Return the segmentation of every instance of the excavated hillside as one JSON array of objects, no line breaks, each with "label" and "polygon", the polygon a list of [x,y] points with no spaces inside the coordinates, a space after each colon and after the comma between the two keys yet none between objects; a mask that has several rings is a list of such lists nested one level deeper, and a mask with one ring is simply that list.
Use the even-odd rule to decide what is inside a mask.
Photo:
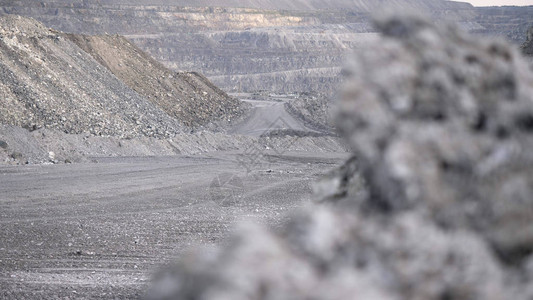
[{"label": "excavated hillside", "polygon": [[193,72],[173,72],[155,60],[123,37],[117,35],[111,36],[91,36],[71,34],[65,36],[92,56],[101,64],[111,71],[115,76],[140,95],[152,102],[186,126],[194,128],[205,126],[215,129],[217,125],[227,124],[236,119],[244,113],[244,108],[240,101],[231,97],[215,86],[201,74]]},{"label": "excavated hillside", "polygon": [[[322,0],[295,0],[291,1],[277,0],[249,0],[245,1],[237,0],[157,0],[153,1],[143,0],[102,0],[97,2],[102,5],[122,5],[126,6],[133,5],[137,6],[141,5],[164,6],[197,7],[241,7],[259,9],[292,10],[305,11],[329,9],[353,9],[367,12],[384,5],[396,5],[404,7],[410,7],[426,9],[443,9],[467,5],[466,3],[451,2],[439,0],[428,0],[424,1],[414,0],[383,0],[379,1],[365,0],[338,0],[334,1]],[[91,6],[90,1],[74,0],[46,0],[41,3],[66,3],[75,7],[84,7]]]},{"label": "excavated hillside", "polygon": [[[376,38],[375,33],[366,33],[369,29],[363,24],[338,24],[288,27],[258,28],[234,31],[204,31],[191,34],[179,34],[167,35],[164,40],[159,37],[137,35],[128,37],[141,47],[150,50],[160,60],[173,69],[181,67],[200,70],[216,84],[231,92],[246,92],[264,90],[287,93],[313,91],[332,94],[341,80],[341,68],[346,53],[353,49],[357,49]],[[180,47],[170,47],[170,45],[184,45]]]},{"label": "excavated hillside", "polygon": [[48,1],[39,2],[28,0],[20,0],[15,2],[8,0],[0,0],[0,13],[14,14],[34,17],[36,19],[53,28],[67,32],[87,34],[117,33],[122,35],[137,34],[154,34],[184,32],[203,30],[238,30],[253,27],[292,26],[318,23],[314,18],[304,15],[296,15],[292,13],[278,12],[270,10],[261,10],[246,8],[194,7],[173,6],[164,4],[159,6],[148,3],[136,5],[132,4],[104,4],[82,4],[75,1],[66,1],[62,2]]},{"label": "excavated hillside", "polygon": [[171,1],[123,0],[88,1],[62,0],[43,0],[39,1],[23,0],[0,0],[0,13],[10,13],[31,16],[54,28],[68,32],[90,34],[117,33],[125,36],[156,59],[174,70],[199,71],[227,92],[253,92],[259,90],[267,90],[286,93],[315,91],[330,94],[336,89],[341,79],[339,75],[346,54],[367,44],[375,34],[370,21],[370,13],[388,5],[415,8],[426,11],[435,19],[452,21],[471,31],[483,34],[496,34],[509,37],[519,43],[523,42],[523,33],[528,26],[530,12],[523,8],[487,9],[475,8],[466,3],[438,0],[391,0],[381,1],[359,0],[300,0],[296,1],[262,0],[238,1],[234,0],[206,1],[175,0]]},{"label": "excavated hillside", "polygon": [[475,20],[480,26],[479,30],[474,30],[474,32],[486,35],[493,35],[504,36],[518,44],[523,43],[525,40],[527,31],[533,24],[533,4],[532,6],[520,7],[507,6],[501,7],[482,7],[476,8],[478,13]]},{"label": "excavated hillside", "polygon": [[249,118],[250,104],[229,96],[198,73],[177,73],[169,70],[121,36],[90,36],[67,34],[49,29],[34,20],[15,16],[0,17],[0,123],[0,161],[15,164],[53,162],[83,162],[89,157],[193,154],[211,151],[236,151],[255,147],[285,151],[289,150],[344,151],[345,147],[336,137],[323,135],[318,140],[304,134],[300,139],[282,136],[278,138],[234,136],[224,133],[237,127],[245,133],[242,122],[246,117],[249,126],[265,131],[271,130],[271,123],[282,115],[291,120],[293,126],[310,131],[302,118],[288,116],[282,103],[271,109],[266,127]]}]

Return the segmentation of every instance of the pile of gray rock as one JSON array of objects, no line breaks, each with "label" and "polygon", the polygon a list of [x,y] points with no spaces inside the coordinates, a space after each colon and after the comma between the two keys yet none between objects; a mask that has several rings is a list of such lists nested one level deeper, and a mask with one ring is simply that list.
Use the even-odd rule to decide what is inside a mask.
[{"label": "pile of gray rock", "polygon": [[355,158],[317,185],[317,197],[321,202],[296,215],[282,230],[274,232],[259,226],[245,226],[221,249],[196,253],[184,258],[178,268],[161,274],[148,293],[148,299],[493,299],[531,299],[533,294],[533,165],[533,74],[517,49],[499,41],[473,38],[450,26],[437,26],[421,17],[413,15],[379,17],[375,25],[382,31],[382,38],[357,54],[348,68],[349,76],[340,105],[337,126],[352,148]]},{"label": "pile of gray rock", "polygon": [[295,99],[285,103],[285,107],[288,112],[296,118],[301,120],[309,127],[321,132],[334,132],[334,124],[333,119],[331,116],[332,103],[331,98],[323,94],[311,92],[301,93],[296,95]]},{"label": "pile of gray rock", "polygon": [[171,138],[178,134],[195,130],[209,129],[221,131],[246,113],[246,109],[239,100],[230,97],[199,73],[176,73],[166,68],[124,38],[117,36],[91,36],[69,35],[47,28],[35,20],[18,16],[7,15],[0,17],[0,101],[0,124],[22,127],[33,131],[43,128],[73,134],[89,134],[96,136],[127,138],[149,137],[158,138]]},{"label": "pile of gray rock", "polygon": [[194,130],[206,128],[221,131],[229,124],[245,114],[246,109],[240,100],[230,97],[201,74],[194,72],[174,72],[167,68],[122,36],[116,35],[101,35],[91,36],[75,34],[63,34],[66,38],[73,42],[111,72],[121,81],[143,98],[160,108],[170,116],[177,120],[183,125]]},{"label": "pile of gray rock", "polygon": [[182,131],[182,127],[178,120],[173,119],[160,108],[149,102],[127,86],[80,48],[63,37],[61,33],[49,29],[34,20],[15,16],[2,16],[0,20],[0,95],[2,101],[0,108],[0,123],[22,127],[31,130],[46,128],[74,134],[87,133],[98,136],[113,136],[129,138],[139,136],[162,137],[170,137]]}]

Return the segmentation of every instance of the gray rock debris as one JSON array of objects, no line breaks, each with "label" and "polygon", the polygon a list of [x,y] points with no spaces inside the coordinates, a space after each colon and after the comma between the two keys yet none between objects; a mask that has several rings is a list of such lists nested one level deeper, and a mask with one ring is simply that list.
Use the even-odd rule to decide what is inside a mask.
[{"label": "gray rock debris", "polygon": [[[149,291],[149,299],[529,299],[533,296],[533,227],[530,221],[533,214],[533,155],[530,150],[533,143],[533,77],[517,50],[499,41],[474,39],[451,27],[437,26],[418,16],[402,15],[377,19],[376,25],[383,33],[382,39],[356,55],[352,63],[338,118],[338,127],[351,145],[357,158],[329,176],[317,189],[326,199],[295,216],[279,233],[250,225],[237,233],[227,246],[207,256],[185,257],[177,269]],[[350,193],[350,185],[357,183],[357,168],[365,182],[366,192]]]},{"label": "gray rock debris", "polygon": [[287,111],[296,118],[302,120],[305,124],[307,126],[321,132],[328,133],[332,133],[335,131],[333,122],[331,116],[331,102],[330,97],[323,94],[308,92],[306,93],[300,93],[296,95],[295,99],[284,104]]},{"label": "gray rock debris", "polygon": [[377,21],[377,26],[387,38],[377,47],[372,47],[360,54],[351,67],[350,84],[345,93],[338,121],[339,128],[349,141],[359,159],[364,177],[369,186],[369,196],[366,207],[388,214],[414,209],[424,209],[441,227],[466,228],[478,231],[490,242],[502,259],[508,262],[519,260],[533,251],[533,227],[530,222],[533,214],[533,156],[530,150],[533,145],[533,77],[526,62],[515,49],[500,41],[479,40],[461,33],[452,27],[438,28],[419,18],[404,19],[396,17]]},{"label": "gray rock debris", "polygon": [[74,134],[87,133],[97,136],[112,136],[129,138],[145,136],[163,138],[172,137],[184,130],[182,126],[159,107],[140,96],[73,43],[65,39],[60,33],[47,28],[35,20],[8,15],[0,17],[0,100],[0,123],[23,127],[32,131],[42,128],[52,129]]},{"label": "gray rock debris", "polygon": [[120,80],[137,93],[163,110],[170,116],[176,119],[183,125],[197,129],[205,127],[215,130],[219,130],[232,121],[238,120],[247,111],[240,100],[230,97],[201,74],[194,72],[174,72],[164,66],[138,48],[124,37],[116,35],[91,36],[72,34],[63,35],[73,42],[116,76]]}]

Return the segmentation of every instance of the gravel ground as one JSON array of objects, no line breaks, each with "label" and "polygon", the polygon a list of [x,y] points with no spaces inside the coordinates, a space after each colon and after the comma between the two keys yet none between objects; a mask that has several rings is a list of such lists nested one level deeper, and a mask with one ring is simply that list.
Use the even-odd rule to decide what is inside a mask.
[{"label": "gravel ground", "polygon": [[[220,152],[209,156],[153,157],[137,158],[98,158],[97,163],[52,165],[0,166],[0,298],[7,299],[128,299],[140,297],[152,273],[166,263],[172,262],[191,246],[218,243],[226,237],[235,223],[244,220],[265,221],[274,227],[284,220],[289,209],[304,205],[311,195],[310,183],[345,159],[347,154],[287,153],[281,157],[265,153],[264,160],[251,167],[250,174],[238,162],[236,153]],[[220,174],[231,174],[231,180],[225,181],[228,176]]]}]

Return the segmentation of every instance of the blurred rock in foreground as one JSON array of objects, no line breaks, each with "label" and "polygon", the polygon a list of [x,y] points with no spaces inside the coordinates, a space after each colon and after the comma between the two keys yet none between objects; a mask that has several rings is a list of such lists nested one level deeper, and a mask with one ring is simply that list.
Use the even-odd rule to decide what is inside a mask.
[{"label": "blurred rock in foreground", "polygon": [[[533,151],[533,77],[518,50],[500,41],[476,39],[451,27],[437,26],[418,16],[403,15],[381,18],[375,22],[383,37],[356,55],[348,69],[349,79],[340,105],[337,126],[352,147],[356,157],[319,184],[317,191],[327,199],[300,213],[278,233],[260,227],[246,226],[222,249],[185,257],[178,268],[162,274],[148,293],[148,299],[490,299],[532,299],[533,292]],[[366,191],[349,188],[360,184],[364,180]]]},{"label": "blurred rock in foreground", "polygon": [[522,51],[525,55],[532,56],[533,56],[533,26],[528,30],[527,35],[527,39],[521,47]]}]

